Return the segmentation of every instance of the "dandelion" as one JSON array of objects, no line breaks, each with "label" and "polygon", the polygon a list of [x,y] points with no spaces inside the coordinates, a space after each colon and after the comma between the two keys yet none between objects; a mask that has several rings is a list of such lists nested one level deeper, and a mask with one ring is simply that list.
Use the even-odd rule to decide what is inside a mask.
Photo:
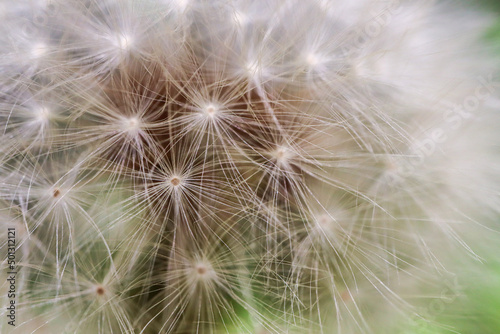
[{"label": "dandelion", "polygon": [[[2,304],[15,303],[18,311],[16,327],[0,323],[1,333],[160,333],[164,334],[401,333],[423,331],[419,324],[436,321],[437,313],[423,312],[443,294],[444,282],[463,266],[482,261],[481,246],[498,231],[499,184],[497,62],[481,36],[492,22],[486,14],[429,1],[296,1],[107,0],[0,3],[0,18],[4,19],[0,39],[0,220],[17,232],[17,292],[15,298],[4,293],[8,283],[1,284]],[[1,250],[9,248],[2,229]]]}]

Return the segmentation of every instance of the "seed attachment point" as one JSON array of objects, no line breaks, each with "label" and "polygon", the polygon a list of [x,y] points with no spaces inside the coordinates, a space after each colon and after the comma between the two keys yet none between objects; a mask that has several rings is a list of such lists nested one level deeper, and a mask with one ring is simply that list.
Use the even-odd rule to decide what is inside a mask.
[{"label": "seed attachment point", "polygon": [[98,296],[103,296],[105,293],[105,289],[104,287],[99,285],[99,286],[96,287],[95,291]]},{"label": "seed attachment point", "polygon": [[176,176],[172,176],[170,179],[170,184],[171,182],[172,186],[176,187],[180,185],[181,184],[181,180],[180,178]]}]

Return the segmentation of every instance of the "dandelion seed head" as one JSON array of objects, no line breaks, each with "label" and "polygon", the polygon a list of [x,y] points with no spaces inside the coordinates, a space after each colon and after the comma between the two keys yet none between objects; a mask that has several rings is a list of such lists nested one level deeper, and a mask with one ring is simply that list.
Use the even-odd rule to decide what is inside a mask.
[{"label": "dandelion seed head", "polygon": [[[480,85],[475,78],[494,73],[478,51],[480,44],[474,40],[484,27],[468,29],[453,14],[434,8],[434,3],[419,4],[401,3],[396,9],[371,0],[259,1],[121,0],[60,0],[45,12],[36,0],[0,6],[0,16],[9,19],[2,38],[6,56],[1,59],[2,82],[0,104],[3,145],[0,149],[0,216],[14,214],[34,250],[18,263],[25,265],[28,282],[20,292],[19,307],[36,309],[35,325],[61,322],[52,313],[67,307],[72,322],[63,330],[42,329],[47,332],[130,333],[211,333],[234,332],[277,333],[376,333],[378,299],[398,308],[414,295],[398,284],[414,274],[446,265],[445,236],[473,252],[460,235],[500,213],[498,170],[498,115],[493,82]],[[36,34],[18,39],[15,28],[29,20],[28,6],[35,11]],[[439,101],[457,105],[475,104],[475,118],[452,110],[433,110]],[[76,162],[67,157],[67,152],[79,154]],[[28,275],[33,268],[48,273]],[[44,286],[43,294],[31,287]],[[19,331],[34,332],[28,326]]]}]

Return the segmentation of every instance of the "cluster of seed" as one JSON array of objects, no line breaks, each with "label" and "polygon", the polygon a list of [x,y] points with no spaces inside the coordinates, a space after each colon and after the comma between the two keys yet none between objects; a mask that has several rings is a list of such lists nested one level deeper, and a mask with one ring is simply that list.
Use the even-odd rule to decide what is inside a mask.
[{"label": "cluster of seed", "polygon": [[[0,5],[2,18],[0,72],[0,220],[17,229],[19,268],[18,325],[13,333],[254,333],[371,333],[398,331],[411,325],[395,314],[412,312],[412,288],[420,281],[437,283],[448,271],[438,256],[456,248],[473,252],[462,238],[462,225],[473,225],[479,213],[498,212],[498,183],[485,187],[498,164],[489,154],[498,118],[489,111],[498,101],[490,93],[475,114],[459,130],[446,128],[448,115],[445,106],[459,102],[477,90],[476,74],[488,76],[488,61],[478,63],[460,51],[476,42],[473,32],[453,37],[455,31],[434,17],[447,19],[427,1],[418,4],[402,1],[275,1],[133,0],[24,1]],[[445,131],[427,155],[422,149],[435,129]],[[493,81],[480,89],[493,93]]]}]

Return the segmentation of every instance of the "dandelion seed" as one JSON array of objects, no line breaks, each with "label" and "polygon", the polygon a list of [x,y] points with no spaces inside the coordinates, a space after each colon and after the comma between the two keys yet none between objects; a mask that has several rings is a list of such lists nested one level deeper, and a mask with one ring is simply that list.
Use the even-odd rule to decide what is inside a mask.
[{"label": "dandelion seed", "polygon": [[305,58],[306,62],[309,66],[313,68],[321,64],[322,62],[322,58],[319,56],[313,53],[309,53]]},{"label": "dandelion seed", "polygon": [[215,118],[218,112],[218,108],[214,105],[212,104],[208,104],[204,109],[204,113],[210,118]]},{"label": "dandelion seed", "polygon": [[60,189],[56,188],[52,191],[52,196],[55,198],[59,197],[61,194],[61,193]]},{"label": "dandelion seed", "polygon": [[290,160],[293,156],[293,151],[289,149],[290,148],[284,146],[280,146],[275,150],[271,153],[271,155],[275,161],[276,161],[278,166],[286,166],[288,165]]},{"label": "dandelion seed", "polygon": [[241,27],[243,27],[248,21],[248,17],[239,11],[234,11],[233,16],[232,18],[237,25]]},{"label": "dandelion seed", "polygon": [[199,280],[205,280],[214,278],[215,274],[209,263],[201,262],[194,265],[194,269],[196,273]]},{"label": "dandelion seed", "polygon": [[188,8],[190,0],[174,0],[175,5],[180,9],[178,10],[182,12],[184,11]]},{"label": "dandelion seed", "polygon": [[176,187],[180,185],[181,185],[181,178],[180,178],[176,176],[172,176],[170,179],[170,182],[172,186]]},{"label": "dandelion seed", "polygon": [[138,117],[130,117],[128,118],[123,118],[122,120],[123,130],[131,136],[129,137],[135,137],[140,133],[141,127],[141,122]]},{"label": "dandelion seed", "polygon": [[263,74],[263,69],[262,67],[257,60],[250,60],[252,61],[248,61],[245,66],[245,69],[249,77],[253,79],[254,78]]},{"label": "dandelion seed", "polygon": [[45,107],[39,107],[41,108],[37,108],[36,115],[37,120],[43,123],[47,122],[50,119],[51,115],[49,108]]},{"label": "dandelion seed", "polygon": [[329,215],[325,214],[322,214],[317,217],[317,222],[318,220],[319,225],[326,228],[330,226],[330,225],[333,221],[331,217]]},{"label": "dandelion seed", "polygon": [[48,53],[49,49],[47,45],[43,43],[37,43],[32,49],[31,51],[31,55],[36,59],[42,58],[44,56]]},{"label": "dandelion seed", "polygon": [[97,286],[95,290],[97,295],[99,296],[103,296],[104,295],[106,291],[104,287],[102,286]]},{"label": "dandelion seed", "polygon": [[130,49],[133,45],[133,39],[130,35],[124,34],[117,34],[115,38],[111,38],[112,41],[114,41],[114,45],[121,50],[125,51],[129,51]]}]

